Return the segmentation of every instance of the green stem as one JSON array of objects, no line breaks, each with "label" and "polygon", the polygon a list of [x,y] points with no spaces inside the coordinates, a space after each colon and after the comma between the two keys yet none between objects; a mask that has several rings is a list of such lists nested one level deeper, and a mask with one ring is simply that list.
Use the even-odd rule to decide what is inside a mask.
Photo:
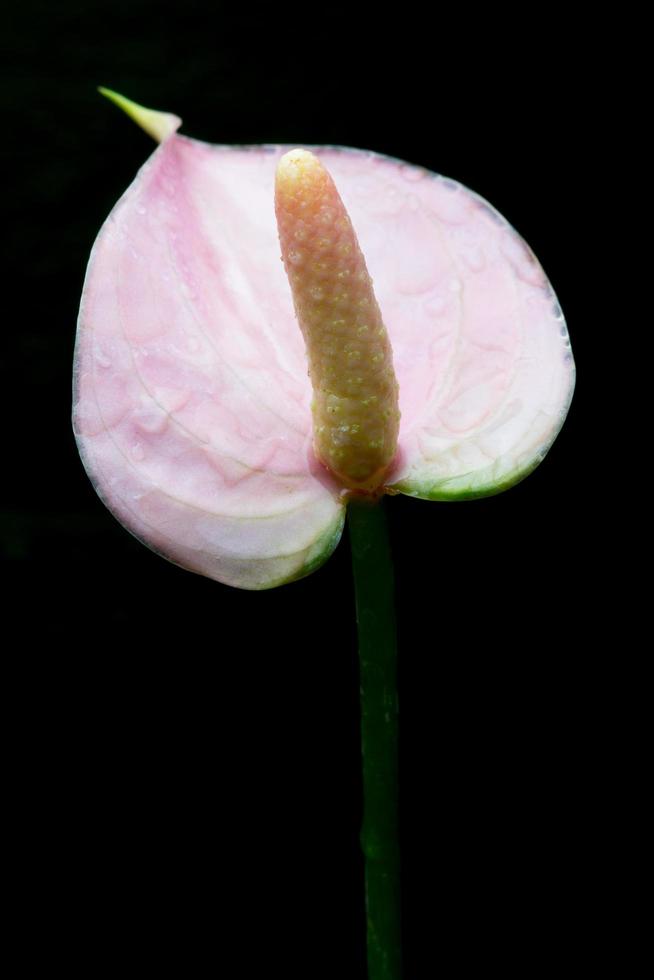
[{"label": "green stem", "polygon": [[374,504],[353,499],[347,506],[355,589],[359,646],[364,806],[361,841],[365,862],[368,980],[401,980],[400,898],[400,862],[398,828],[398,729],[397,658],[393,587],[393,568],[383,502]]}]

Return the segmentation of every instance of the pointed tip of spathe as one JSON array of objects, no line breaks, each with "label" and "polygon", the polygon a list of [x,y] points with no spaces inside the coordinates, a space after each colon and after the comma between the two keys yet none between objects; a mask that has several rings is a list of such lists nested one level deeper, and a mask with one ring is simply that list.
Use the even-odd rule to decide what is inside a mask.
[{"label": "pointed tip of spathe", "polygon": [[132,101],[119,93],[99,85],[98,91],[122,110],[149,135],[158,142],[162,142],[174,133],[181,124],[181,119],[175,115],[146,108]]}]

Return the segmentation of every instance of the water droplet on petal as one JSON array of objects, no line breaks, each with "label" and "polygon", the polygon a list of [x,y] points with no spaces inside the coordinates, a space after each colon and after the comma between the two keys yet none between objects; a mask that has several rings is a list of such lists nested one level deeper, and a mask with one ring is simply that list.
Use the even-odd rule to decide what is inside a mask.
[{"label": "water droplet on petal", "polygon": [[400,194],[394,186],[390,186],[385,196],[385,211],[389,213],[396,213],[402,208],[405,202],[404,195]]},{"label": "water droplet on petal", "polygon": [[169,417],[161,408],[146,404],[134,415],[135,425],[143,432],[148,434],[161,433],[165,430],[168,424]]},{"label": "water droplet on petal", "polygon": [[410,165],[404,164],[400,167],[400,171],[405,180],[412,182],[416,182],[426,177],[427,171],[421,168]]},{"label": "water droplet on petal", "polygon": [[461,257],[470,270],[474,272],[481,271],[485,265],[485,259],[484,254],[481,248],[477,246],[462,250]]},{"label": "water droplet on petal", "polygon": [[441,296],[436,296],[425,303],[425,307],[424,308],[426,313],[431,316],[438,316],[442,314],[446,307],[445,301]]},{"label": "water droplet on petal", "polygon": [[100,368],[107,369],[111,366],[111,360],[104,351],[99,347],[95,347],[94,358],[96,363]]}]

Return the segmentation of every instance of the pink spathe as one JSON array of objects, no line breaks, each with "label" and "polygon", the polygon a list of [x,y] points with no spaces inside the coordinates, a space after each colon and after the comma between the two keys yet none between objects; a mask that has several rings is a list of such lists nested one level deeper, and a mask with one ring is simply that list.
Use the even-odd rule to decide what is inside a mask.
[{"label": "pink spathe", "polygon": [[[172,134],[161,143],[107,219],[93,248],[83,292],[75,357],[74,427],[84,464],[100,496],[118,519],[143,542],[181,566],[241,588],[267,588],[306,574],[327,558],[340,539],[348,491],[315,458],[312,446],[311,387],[303,338],[296,320],[282,263],[273,203],[276,164],[288,147],[235,148],[209,145]],[[574,368],[564,323],[549,282],[528,247],[486,202],[456,183],[392,159],[350,148],[311,148],[332,176],[358,237],[392,347],[401,416],[397,455],[387,478],[387,489],[435,499],[486,495],[518,481],[541,460],[563,423],[574,385]]]}]

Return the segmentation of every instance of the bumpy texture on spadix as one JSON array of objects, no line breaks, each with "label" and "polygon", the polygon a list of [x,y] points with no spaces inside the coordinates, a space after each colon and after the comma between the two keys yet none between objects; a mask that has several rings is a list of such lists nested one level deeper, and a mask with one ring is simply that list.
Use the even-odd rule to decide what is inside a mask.
[{"label": "bumpy texture on spadix", "polygon": [[346,485],[374,490],[379,486],[396,452],[399,426],[398,387],[393,368],[390,343],[374,293],[371,280],[351,222],[332,179],[317,157],[307,150],[295,149],[283,155],[276,169],[275,204],[283,262],[290,282],[297,317],[306,343],[313,392],[314,444],[318,458]]},{"label": "bumpy texture on spadix", "polygon": [[[176,135],[177,117],[159,113],[147,119],[163,140],[107,219],[92,250],[82,297],[75,354],[74,427],[82,458],[95,487],[114,515],[144,543],[178,564],[228,584],[251,589],[267,588],[308,574],[329,556],[341,536],[348,489],[315,459],[305,345],[297,324],[282,263],[273,202],[276,165],[288,148],[212,146]],[[574,367],[562,314],[543,271],[525,243],[491,206],[461,185],[400,161],[354,149],[321,147],[312,150],[332,176],[358,236],[390,339],[400,394],[401,422],[396,456],[383,487],[430,499],[464,499],[498,492],[521,479],[541,461],[563,423],[573,390]],[[130,113],[139,121],[140,107],[130,104]]]}]

